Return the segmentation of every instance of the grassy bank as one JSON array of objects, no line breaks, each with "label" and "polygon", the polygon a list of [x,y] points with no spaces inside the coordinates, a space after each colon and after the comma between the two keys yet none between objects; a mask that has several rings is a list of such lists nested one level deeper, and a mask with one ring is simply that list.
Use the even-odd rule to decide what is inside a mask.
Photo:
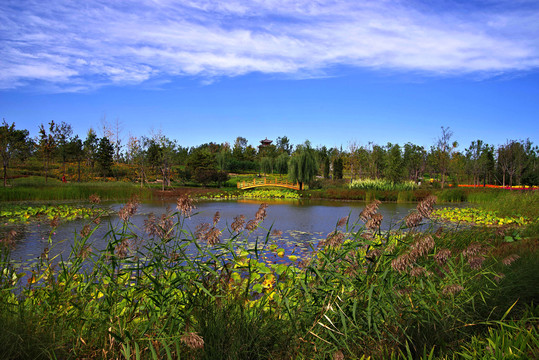
[{"label": "grassy bank", "polygon": [[136,195],[143,199],[150,199],[152,196],[152,191],[146,188],[141,188],[135,184],[123,182],[99,182],[77,183],[64,183],[55,179],[49,179],[46,183],[43,177],[27,177],[12,180],[12,187],[4,187],[0,188],[0,201],[47,201],[70,200],[82,200],[86,201],[91,194],[97,194],[103,200],[126,200]]},{"label": "grassy bank", "polygon": [[[248,241],[250,229],[263,225],[267,207],[261,206],[252,219],[237,217],[228,227],[219,225],[219,216],[211,224],[201,225],[194,234],[185,230],[183,224],[191,209],[191,201],[184,199],[178,202],[179,211],[158,219],[150,216],[146,222],[144,238],[139,237],[129,218],[136,210],[136,204],[130,202],[118,214],[123,221],[107,234],[107,249],[101,252],[92,248],[93,231],[97,225],[93,223],[76,238],[71,254],[60,263],[45,253],[37,260],[18,265],[10,260],[11,234],[1,242],[0,303],[0,325],[5,330],[0,335],[0,346],[6,359],[33,358],[142,359],[335,359],[500,358],[510,353],[522,359],[538,357],[539,289],[538,233],[535,224],[522,229],[527,238],[507,243],[505,229],[481,227],[477,228],[417,231],[420,218],[403,219],[399,232],[382,233],[376,204],[368,205],[362,215],[366,221],[353,224],[343,220],[308,258],[299,259],[292,251],[279,248],[277,231],[268,232],[266,236]],[[425,217],[433,207],[425,201],[417,207]]]}]

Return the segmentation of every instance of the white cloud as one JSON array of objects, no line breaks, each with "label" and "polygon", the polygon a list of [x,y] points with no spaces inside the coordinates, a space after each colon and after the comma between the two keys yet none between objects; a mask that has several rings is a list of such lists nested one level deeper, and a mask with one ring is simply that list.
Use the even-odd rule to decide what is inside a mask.
[{"label": "white cloud", "polygon": [[97,0],[80,3],[67,0],[52,0],[46,3],[30,0],[25,2],[9,1],[0,4],[0,51],[0,88],[17,88],[36,81],[48,82],[56,89],[76,89],[93,88],[109,84],[135,84],[154,79],[178,76],[199,76],[204,83],[209,83],[222,76],[236,76],[252,72],[275,73],[291,76],[324,76],[326,70],[341,65],[396,71],[411,71],[428,75],[497,74],[534,69],[539,66],[539,7],[532,2],[521,2],[519,6],[494,3],[490,7],[436,8],[414,5],[413,1],[386,1],[372,2],[324,0],[279,0],[233,1],[187,0],[183,1],[155,0],[114,2]]}]

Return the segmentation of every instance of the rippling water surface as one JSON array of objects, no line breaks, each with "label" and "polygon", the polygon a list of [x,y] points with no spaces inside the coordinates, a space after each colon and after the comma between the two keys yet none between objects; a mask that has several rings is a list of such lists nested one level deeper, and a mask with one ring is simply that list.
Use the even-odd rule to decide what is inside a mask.
[{"label": "rippling water surface", "polygon": [[[256,238],[262,239],[269,229],[280,230],[283,234],[279,244],[289,250],[294,247],[298,253],[307,252],[330,232],[335,229],[336,223],[343,217],[350,216],[351,223],[358,221],[359,215],[366,204],[362,202],[319,201],[311,200],[302,201],[295,200],[291,201],[268,201],[267,216],[260,228],[251,235],[249,241],[254,242]],[[47,248],[51,248],[51,255],[67,256],[72,247],[75,236],[89,220],[77,220],[69,222],[62,222],[51,236],[51,240],[49,244],[50,224],[45,221],[16,226],[18,233],[16,247],[11,255],[14,260],[24,260],[38,257]],[[185,221],[185,228],[194,232],[197,225],[204,222],[211,223],[215,213],[219,211],[221,219],[218,225],[219,229],[224,229],[222,237],[224,240],[231,235],[226,229],[238,215],[244,214],[247,221],[253,218],[262,201],[242,200],[244,201],[197,202],[196,215]],[[175,211],[175,202],[147,202],[140,204],[137,212],[130,221],[136,226],[135,232],[143,235],[144,223],[150,213],[154,213],[158,217],[169,209]],[[384,217],[381,229],[385,230],[394,227],[396,222],[404,218],[417,205],[407,204],[384,203],[380,205],[379,211]],[[100,226],[92,236],[92,241],[95,248],[102,249],[106,246],[105,236],[110,229],[118,224],[119,218],[115,215],[103,219]],[[106,204],[117,212],[124,204]]]}]

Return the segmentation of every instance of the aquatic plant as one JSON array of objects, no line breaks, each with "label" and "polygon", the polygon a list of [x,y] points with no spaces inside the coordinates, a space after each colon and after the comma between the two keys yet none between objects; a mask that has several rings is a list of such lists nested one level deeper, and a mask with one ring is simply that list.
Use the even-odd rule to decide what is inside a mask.
[{"label": "aquatic plant", "polygon": [[[204,224],[192,234],[184,225],[195,205],[188,199],[179,199],[177,212],[166,213],[161,218],[149,217],[145,227],[148,236],[141,236],[129,219],[137,212],[137,202],[132,200],[118,212],[122,220],[113,226],[110,221],[106,249],[93,247],[93,235],[100,224],[92,223],[78,236],[69,255],[54,259],[47,250],[36,260],[18,264],[10,258],[11,241],[0,241],[0,324],[11,330],[0,334],[0,348],[5,358],[134,358],[171,359],[180,357],[203,359],[228,358],[248,359],[265,358],[416,358],[423,356],[448,356],[456,351],[466,355],[479,351],[486,352],[485,341],[494,341],[498,349],[509,349],[504,342],[512,341],[511,350],[523,357],[534,358],[538,348],[524,344],[535,339],[536,331],[528,331],[528,326],[537,326],[536,307],[523,313],[519,324],[512,323],[509,314],[519,304],[506,307],[501,317],[494,319],[493,307],[517,298],[531,289],[529,284],[492,303],[505,281],[500,277],[515,279],[521,264],[538,264],[515,253],[504,254],[505,263],[493,256],[493,246],[470,229],[458,236],[453,231],[435,230],[418,231],[415,220],[411,231],[405,220],[399,224],[400,231],[381,232],[376,202],[368,205],[357,222],[347,218],[339,220],[335,229],[306,256],[281,247],[277,241],[281,235],[270,226],[264,235],[256,235],[255,229],[263,230],[267,205],[262,204],[252,217],[239,215],[229,229],[220,225],[220,216],[216,214],[212,224]],[[433,198],[418,206],[417,213],[421,218],[431,216]],[[510,327],[519,331],[500,332]]]},{"label": "aquatic plant", "polygon": [[5,220],[9,222],[24,222],[40,220],[52,220],[56,218],[66,221],[69,221],[77,219],[86,219],[91,218],[103,213],[104,210],[88,207],[63,204],[58,205],[22,206],[11,206],[6,209],[0,210],[0,221]]},{"label": "aquatic plant", "polygon": [[531,223],[530,219],[522,216],[516,217],[518,216],[501,217],[497,215],[496,211],[491,211],[483,209],[465,207],[467,208],[449,208],[441,208],[433,210],[433,216],[440,219],[452,222],[461,222],[478,225],[496,225],[500,226],[505,225],[514,225],[521,226]]},{"label": "aquatic plant", "polygon": [[373,190],[390,191],[400,191],[413,190],[418,188],[418,185],[412,181],[408,181],[400,183],[395,183],[391,181],[384,179],[357,179],[352,181],[349,185],[349,189]]}]

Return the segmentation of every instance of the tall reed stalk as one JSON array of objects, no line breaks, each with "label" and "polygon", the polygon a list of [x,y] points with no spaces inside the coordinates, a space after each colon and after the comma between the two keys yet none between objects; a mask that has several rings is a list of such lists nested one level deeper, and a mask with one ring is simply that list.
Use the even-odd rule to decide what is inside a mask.
[{"label": "tall reed stalk", "polygon": [[[519,260],[516,256],[508,265],[501,264],[492,253],[493,246],[471,232],[465,234],[431,228],[420,230],[432,210],[435,199],[427,199],[392,231],[383,232],[379,229],[383,218],[377,211],[379,201],[368,205],[355,222],[345,217],[320,245],[313,248],[311,256],[303,259],[279,247],[280,233],[269,228],[263,236],[255,236],[254,230],[263,226],[267,205],[262,204],[251,220],[239,215],[227,228],[219,225],[220,215],[216,214],[212,223],[202,224],[193,232],[185,226],[195,206],[189,198],[180,198],[176,210],[159,217],[149,216],[144,227],[146,234],[142,238],[130,219],[137,211],[137,201],[131,201],[117,213],[121,221],[116,227],[108,222],[107,245],[102,251],[93,247],[93,235],[97,227],[106,225],[98,215],[76,238],[69,256],[52,258],[47,251],[35,262],[17,264],[9,258],[12,239],[2,241],[0,287],[0,321],[9,327],[8,335],[0,336],[4,359],[14,359],[30,356],[34,358],[166,359],[187,358],[205,359],[346,358],[411,358],[443,356],[458,350],[467,355],[483,345],[484,338],[515,339],[514,351],[522,355],[537,355],[537,350],[523,345],[523,341],[537,334],[536,330],[523,337],[513,332],[491,334],[487,321],[496,321],[507,330],[507,313],[497,319],[485,317],[493,313],[490,299],[499,292],[500,269],[509,274]],[[532,308],[518,328],[523,331],[528,324],[538,324]]]}]

